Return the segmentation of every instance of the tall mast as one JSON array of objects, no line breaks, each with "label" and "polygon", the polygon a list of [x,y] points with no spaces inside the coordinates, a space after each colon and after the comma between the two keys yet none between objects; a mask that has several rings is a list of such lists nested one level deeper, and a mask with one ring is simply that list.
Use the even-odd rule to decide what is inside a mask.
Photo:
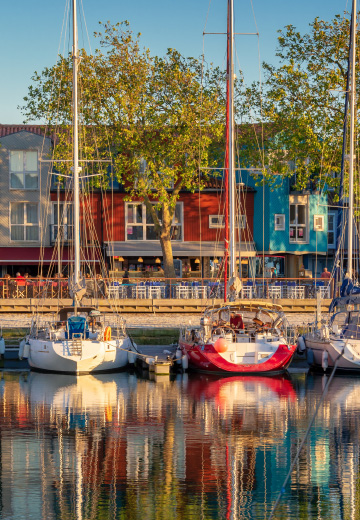
[{"label": "tall mast", "polygon": [[355,71],[356,45],[356,0],[353,0],[352,13],[351,57],[351,86],[350,90],[351,94],[350,99],[350,148],[349,171],[349,202],[348,225],[348,271],[350,278],[352,278],[353,266],[353,190],[353,178],[354,156],[354,132],[355,110],[355,99],[356,95],[355,80],[356,76]]},{"label": "tall mast", "polygon": [[76,0],[73,0],[73,166],[74,184],[73,189],[74,225],[74,284],[78,283],[80,279],[80,216],[79,183],[78,134],[78,81],[77,83],[79,61],[78,50],[77,21],[77,11]]},{"label": "tall mast", "polygon": [[228,136],[228,156],[229,186],[229,207],[230,211],[229,226],[229,277],[234,277],[235,275],[236,264],[235,249],[235,227],[235,165],[234,142],[234,55],[234,23],[233,0],[228,0],[228,13],[229,18],[228,25],[228,38],[229,42],[228,47],[228,97],[229,113]]},{"label": "tall mast", "polygon": [[[224,301],[227,302],[227,289],[228,271],[229,249],[229,162],[228,158],[229,146],[228,147],[229,139],[229,82],[227,79],[226,84],[226,115],[225,138],[225,152],[224,171],[225,175],[224,184],[224,200],[225,206],[224,210],[225,224],[224,247]],[[229,4],[228,2],[227,17],[227,68],[226,70],[228,79],[229,75]]]}]

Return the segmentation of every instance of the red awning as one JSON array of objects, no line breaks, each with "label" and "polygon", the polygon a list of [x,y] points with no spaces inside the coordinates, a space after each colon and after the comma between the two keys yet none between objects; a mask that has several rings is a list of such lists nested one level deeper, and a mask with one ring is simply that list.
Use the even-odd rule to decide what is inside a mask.
[{"label": "red awning", "polygon": [[[0,265],[7,264],[23,265],[34,264],[38,264],[42,261],[46,265],[57,261],[57,252],[54,252],[54,248],[50,247],[41,248],[39,247],[0,247]],[[61,260],[65,263],[73,262],[72,258],[69,261],[69,252],[68,248],[63,248]],[[86,262],[99,262],[99,258],[88,258]],[[94,256],[98,256],[96,253]]]}]

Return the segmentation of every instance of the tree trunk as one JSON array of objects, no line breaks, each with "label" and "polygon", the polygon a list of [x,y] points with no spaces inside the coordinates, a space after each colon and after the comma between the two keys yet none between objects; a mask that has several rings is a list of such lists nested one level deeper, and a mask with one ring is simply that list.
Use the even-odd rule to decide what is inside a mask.
[{"label": "tree trunk", "polygon": [[163,255],[164,269],[164,273],[166,278],[175,278],[175,272],[173,258],[172,246],[170,238],[170,233],[162,233],[160,237],[160,242],[162,250]]}]

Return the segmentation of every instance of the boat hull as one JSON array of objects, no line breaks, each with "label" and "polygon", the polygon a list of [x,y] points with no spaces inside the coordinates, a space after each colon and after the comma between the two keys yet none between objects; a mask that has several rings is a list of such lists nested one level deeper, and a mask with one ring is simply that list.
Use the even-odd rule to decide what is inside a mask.
[{"label": "boat hull", "polygon": [[213,344],[200,345],[188,343],[180,340],[179,345],[183,353],[186,353],[189,363],[189,368],[196,371],[222,375],[229,374],[252,374],[274,375],[283,373],[288,368],[296,349],[295,345],[288,346],[283,344],[278,345],[275,351],[267,360],[256,363],[242,363],[230,362],[222,357],[215,349]]},{"label": "boat hull", "polygon": [[[360,340],[352,340],[351,343],[342,339],[323,339],[310,336],[308,337],[305,336],[305,343],[307,351],[312,351],[313,357],[312,367],[324,370],[330,370],[334,368],[335,362],[337,359],[337,370],[349,372],[356,372],[360,373]],[[326,366],[323,362],[325,351],[327,353]],[[344,348],[343,356],[340,354]]]},{"label": "boat hull", "polygon": [[71,341],[64,340],[54,341],[49,340],[29,339],[29,351],[28,362],[31,369],[41,371],[74,374],[87,374],[97,372],[107,372],[119,370],[125,367],[128,363],[128,351],[132,349],[130,339],[126,337],[105,342],[104,341],[84,340],[82,343],[81,352],[74,353],[72,348]]}]

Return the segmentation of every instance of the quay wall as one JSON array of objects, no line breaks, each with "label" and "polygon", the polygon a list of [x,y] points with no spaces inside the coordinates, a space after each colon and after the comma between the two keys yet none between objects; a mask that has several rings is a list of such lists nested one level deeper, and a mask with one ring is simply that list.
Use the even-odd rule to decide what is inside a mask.
[{"label": "quay wall", "polygon": [[[123,299],[101,300],[87,298],[82,300],[82,306],[93,306],[97,308],[102,312],[111,313],[115,312],[120,313],[143,313],[147,314],[166,313],[199,313],[203,312],[204,308],[214,305],[220,305],[225,302],[221,299]],[[0,299],[0,315],[4,313],[24,313],[28,314],[49,313],[56,313],[62,306],[72,306],[72,299],[47,299],[41,300],[33,298],[25,298],[21,299]],[[262,300],[256,299],[257,302],[269,303],[269,301],[281,305],[285,313],[311,313],[315,312],[317,303],[316,299],[308,299],[300,300],[286,299]],[[321,300],[321,308],[322,312],[327,312],[331,302],[330,298]]]}]

